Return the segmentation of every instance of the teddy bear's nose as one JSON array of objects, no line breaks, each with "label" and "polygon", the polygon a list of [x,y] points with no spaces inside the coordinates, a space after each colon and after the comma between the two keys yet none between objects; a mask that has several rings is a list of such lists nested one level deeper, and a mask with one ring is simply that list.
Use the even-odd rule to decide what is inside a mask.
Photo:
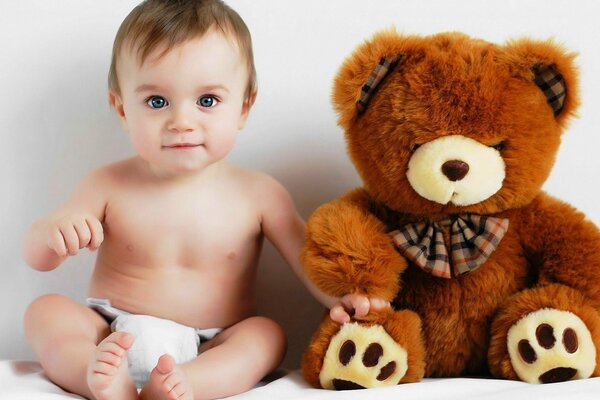
[{"label": "teddy bear's nose", "polygon": [[451,160],[444,163],[441,168],[444,175],[448,177],[449,180],[454,181],[459,181],[465,177],[469,170],[469,165],[461,160]]}]

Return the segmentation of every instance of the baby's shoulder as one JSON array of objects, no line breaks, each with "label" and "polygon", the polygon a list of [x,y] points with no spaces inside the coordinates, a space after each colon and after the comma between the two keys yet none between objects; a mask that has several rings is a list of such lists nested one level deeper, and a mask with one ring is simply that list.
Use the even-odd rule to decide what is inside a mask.
[{"label": "baby's shoulder", "polygon": [[294,208],[292,199],[286,188],[278,181],[274,178],[266,173],[252,170],[240,169],[236,173],[240,183],[244,188],[244,194],[248,200],[252,202],[261,213],[292,209]]},{"label": "baby's shoulder", "polygon": [[115,187],[126,183],[134,178],[136,173],[136,164],[133,158],[111,163],[97,168],[88,174],[84,179],[83,184],[89,186],[97,188],[102,188]]},{"label": "baby's shoulder", "polygon": [[246,191],[256,193],[270,193],[276,191],[284,190],[283,186],[275,179],[266,173],[254,170],[241,168],[242,167],[232,166],[231,175],[236,183],[243,187]]}]

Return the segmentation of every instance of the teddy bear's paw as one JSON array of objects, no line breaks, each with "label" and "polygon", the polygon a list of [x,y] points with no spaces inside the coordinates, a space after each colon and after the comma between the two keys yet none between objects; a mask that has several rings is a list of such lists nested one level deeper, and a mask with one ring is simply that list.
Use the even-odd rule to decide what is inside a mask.
[{"label": "teddy bear's paw", "polygon": [[590,377],[594,370],[596,363],[596,349],[589,330],[580,318],[570,312],[553,309],[541,309],[525,316],[509,329],[507,340],[509,356],[513,367],[516,373],[521,380],[531,383],[550,383]]},{"label": "teddy bear's paw", "polygon": [[364,326],[357,323],[348,323],[343,325],[339,332],[333,337],[327,350],[319,377],[320,383],[323,388],[341,390],[366,388],[398,384],[405,374],[408,368],[408,355],[406,350],[395,341],[384,329],[381,325]]}]

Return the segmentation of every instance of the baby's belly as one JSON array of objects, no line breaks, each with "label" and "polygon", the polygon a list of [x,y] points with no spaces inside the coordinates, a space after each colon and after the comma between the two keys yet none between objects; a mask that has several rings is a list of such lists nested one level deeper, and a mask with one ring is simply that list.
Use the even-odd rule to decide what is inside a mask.
[{"label": "baby's belly", "polygon": [[[193,268],[174,265],[154,267],[127,265],[106,264],[98,260],[90,285],[89,296],[109,299],[113,306],[131,313],[149,315],[170,320],[196,328],[223,328],[234,324],[252,315],[255,309],[253,273],[253,266],[245,268],[228,268],[231,266],[217,266]],[[228,274],[226,272],[233,269],[246,272]]]}]

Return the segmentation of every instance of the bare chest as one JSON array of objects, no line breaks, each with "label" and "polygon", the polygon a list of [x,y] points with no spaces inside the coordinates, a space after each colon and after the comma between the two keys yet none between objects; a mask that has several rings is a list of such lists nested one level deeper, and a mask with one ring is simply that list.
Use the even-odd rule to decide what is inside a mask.
[{"label": "bare chest", "polygon": [[257,246],[257,239],[260,235],[260,222],[251,203],[240,198],[232,199],[229,193],[217,191],[211,192],[175,191],[150,191],[139,193],[124,192],[116,196],[107,207],[104,220],[106,250],[129,264],[149,266],[162,265],[173,265],[198,268],[203,265],[211,265],[241,261],[253,255]]}]

